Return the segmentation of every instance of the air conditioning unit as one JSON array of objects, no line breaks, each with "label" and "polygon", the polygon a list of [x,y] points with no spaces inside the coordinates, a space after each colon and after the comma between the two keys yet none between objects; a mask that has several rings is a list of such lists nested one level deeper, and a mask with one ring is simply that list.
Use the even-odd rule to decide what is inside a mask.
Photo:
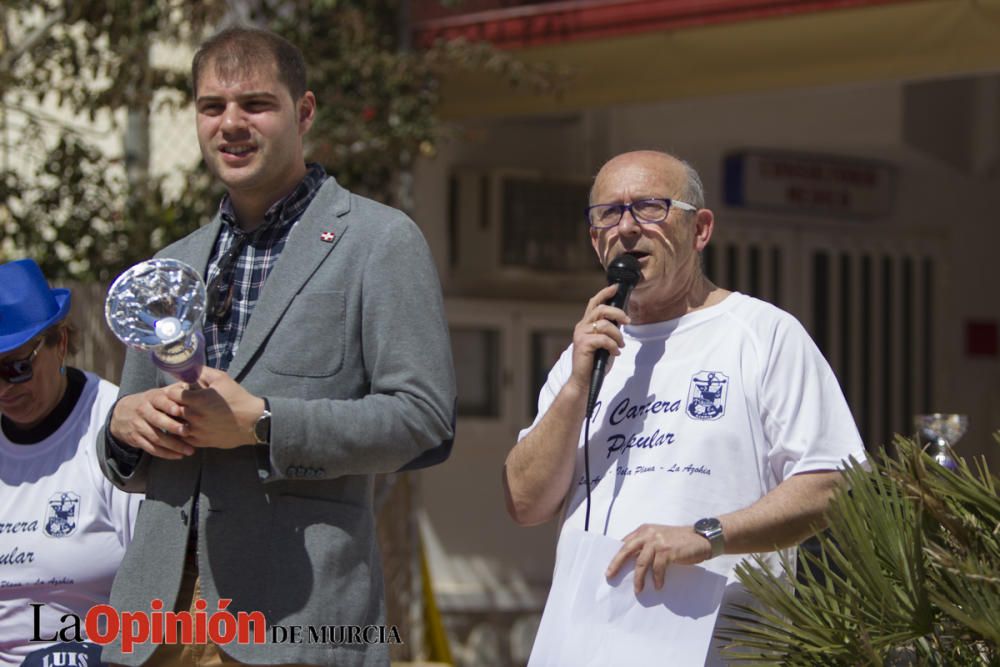
[{"label": "air conditioning unit", "polygon": [[577,297],[599,282],[602,272],[592,247],[584,212],[588,199],[590,182],[582,178],[570,178],[517,169],[456,168],[452,171],[449,196],[450,275],[449,290],[454,294],[485,296],[556,295]]}]

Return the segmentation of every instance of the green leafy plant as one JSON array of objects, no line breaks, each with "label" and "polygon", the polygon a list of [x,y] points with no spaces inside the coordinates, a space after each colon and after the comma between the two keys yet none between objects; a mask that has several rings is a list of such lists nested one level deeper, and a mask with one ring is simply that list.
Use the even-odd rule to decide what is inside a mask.
[{"label": "green leafy plant", "polygon": [[[744,563],[738,567],[739,579],[761,604],[753,607],[743,606],[728,615],[735,627],[726,633],[730,657],[741,662],[792,665],[1000,665],[1000,498],[997,493],[997,481],[981,458],[969,464],[963,460],[955,473],[937,464],[911,440],[897,436],[894,456],[874,456],[868,469],[853,462],[844,472],[846,484],[830,505],[828,530],[819,536],[819,555],[800,550],[799,576],[790,581],[763,568]],[[793,571],[793,563],[785,559],[784,571]]]}]

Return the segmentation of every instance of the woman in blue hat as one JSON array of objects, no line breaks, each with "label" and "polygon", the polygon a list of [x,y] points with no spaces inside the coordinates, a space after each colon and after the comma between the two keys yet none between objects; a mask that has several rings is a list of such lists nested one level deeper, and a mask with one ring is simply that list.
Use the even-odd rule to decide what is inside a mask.
[{"label": "woman in blue hat", "polygon": [[[72,299],[68,289],[51,289],[37,264],[29,259],[0,264],[0,666],[98,664],[99,652],[96,645],[72,643],[83,639],[83,620],[91,606],[107,602],[113,577],[129,541],[139,497],[119,491],[104,478],[96,459],[96,437],[117,395],[116,386],[94,375],[65,365],[67,355],[75,352],[76,331],[66,319]],[[68,653],[88,655],[86,663]]]}]

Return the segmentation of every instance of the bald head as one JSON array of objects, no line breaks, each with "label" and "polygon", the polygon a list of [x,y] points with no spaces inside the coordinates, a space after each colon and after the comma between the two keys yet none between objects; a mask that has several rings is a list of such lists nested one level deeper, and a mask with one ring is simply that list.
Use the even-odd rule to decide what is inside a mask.
[{"label": "bald head", "polygon": [[[590,194],[590,204],[605,203],[597,201],[594,197],[600,197],[610,183],[627,183],[635,198],[654,196],[668,196],[683,200],[701,209],[705,206],[703,185],[699,175],[691,165],[680,159],[667,153],[648,150],[641,150],[621,154],[612,158],[603,165],[595,178]],[[654,186],[651,181],[655,181],[659,187],[667,186],[669,193],[654,194],[647,189]]]}]

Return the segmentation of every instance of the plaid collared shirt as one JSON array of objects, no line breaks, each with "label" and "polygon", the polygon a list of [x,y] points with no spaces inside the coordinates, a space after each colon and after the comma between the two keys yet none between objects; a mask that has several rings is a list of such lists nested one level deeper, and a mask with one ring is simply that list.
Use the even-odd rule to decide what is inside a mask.
[{"label": "plaid collared shirt", "polygon": [[227,193],[220,202],[221,230],[213,249],[206,276],[206,285],[219,273],[219,262],[229,249],[247,237],[247,242],[236,261],[233,276],[232,307],[226,320],[219,325],[207,320],[203,331],[206,342],[206,363],[211,367],[225,371],[235,355],[264,283],[282,251],[290,232],[301,217],[328,176],[322,166],[314,163],[308,165],[306,176],[293,192],[272,205],[265,214],[262,225],[249,234],[241,230],[238,225],[230,197]]}]

